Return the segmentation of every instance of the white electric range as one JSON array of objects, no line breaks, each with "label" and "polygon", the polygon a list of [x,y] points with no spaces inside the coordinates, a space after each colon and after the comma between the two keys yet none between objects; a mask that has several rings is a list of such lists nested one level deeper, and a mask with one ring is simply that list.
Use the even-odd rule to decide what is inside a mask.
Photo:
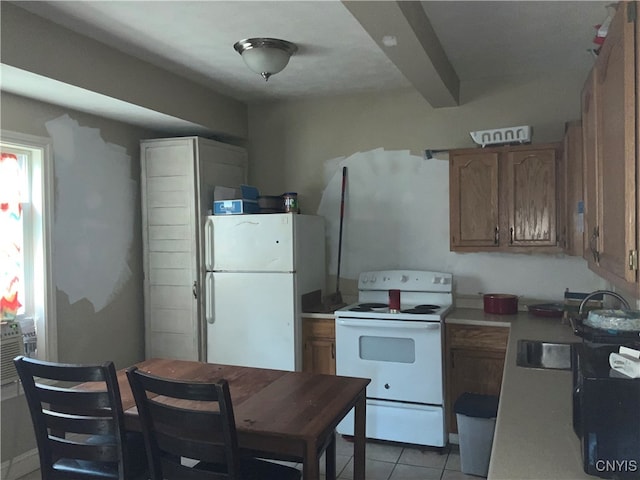
[{"label": "white electric range", "polygon": [[[452,274],[439,272],[403,270],[388,270],[360,273],[358,284],[358,303],[336,310],[336,374],[341,375],[370,378],[371,382],[367,389],[367,437],[371,438],[439,447],[446,446],[443,369],[443,319],[452,306]],[[337,427],[338,434],[353,435],[353,411]],[[396,306],[397,298],[389,290],[399,290],[400,303]]]}]

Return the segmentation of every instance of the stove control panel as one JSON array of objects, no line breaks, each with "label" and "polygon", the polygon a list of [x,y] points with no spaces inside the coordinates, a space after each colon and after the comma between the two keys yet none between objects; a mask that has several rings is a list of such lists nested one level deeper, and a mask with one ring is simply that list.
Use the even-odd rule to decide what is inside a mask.
[{"label": "stove control panel", "polygon": [[364,272],[360,274],[358,285],[359,290],[381,290],[398,289],[404,291],[425,291],[448,292],[452,291],[452,275],[448,273],[425,271],[399,270]]}]

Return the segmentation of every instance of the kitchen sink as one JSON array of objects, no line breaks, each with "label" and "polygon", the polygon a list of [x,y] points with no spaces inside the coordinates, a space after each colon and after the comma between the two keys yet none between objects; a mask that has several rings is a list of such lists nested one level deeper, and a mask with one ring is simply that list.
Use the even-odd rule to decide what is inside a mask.
[{"label": "kitchen sink", "polygon": [[572,343],[560,343],[532,340],[519,340],[517,346],[517,355],[516,364],[521,367],[545,369],[566,370],[571,370],[572,360]]}]

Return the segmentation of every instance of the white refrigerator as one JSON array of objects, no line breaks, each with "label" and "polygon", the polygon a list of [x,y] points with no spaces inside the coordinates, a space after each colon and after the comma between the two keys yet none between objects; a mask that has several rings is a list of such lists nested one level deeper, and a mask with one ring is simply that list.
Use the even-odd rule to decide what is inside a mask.
[{"label": "white refrigerator", "polygon": [[207,362],[213,363],[297,371],[302,370],[302,354],[301,295],[323,289],[325,284],[325,242],[324,219],[318,216],[284,213],[280,214],[231,215],[209,216],[205,226],[205,307]]}]

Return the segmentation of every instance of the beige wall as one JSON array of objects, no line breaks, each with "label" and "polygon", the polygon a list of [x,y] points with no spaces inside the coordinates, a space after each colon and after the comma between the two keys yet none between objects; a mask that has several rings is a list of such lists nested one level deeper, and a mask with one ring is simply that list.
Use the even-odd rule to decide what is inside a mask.
[{"label": "beige wall", "polygon": [[[136,185],[135,209],[130,212],[134,226],[133,239],[126,261],[132,274],[104,309],[96,313],[91,303],[83,299],[70,304],[66,292],[57,289],[58,361],[74,363],[101,362],[111,358],[119,369],[144,359],[143,289],[141,221],[139,182],[140,175],[139,142],[140,138],[152,138],[164,135],[125,124],[35,101],[2,92],[1,127],[10,131],[44,137],[49,136],[44,123],[67,114],[83,126],[97,129],[104,141],[123,147],[131,158],[131,169],[128,181],[133,180]],[[2,434],[1,457],[3,462],[35,447],[30,420],[24,404],[24,396],[2,402]],[[116,185],[105,184],[103,189],[114,189]],[[53,250],[55,255],[56,247],[54,243]],[[68,265],[69,270],[75,265]]]},{"label": "beige wall", "polygon": [[257,105],[249,105],[249,119],[250,179],[267,194],[275,194],[290,190],[298,191],[307,209],[313,212],[317,209],[323,187],[322,166],[325,160],[382,147],[388,150],[409,149],[414,155],[421,155],[425,149],[443,149],[475,146],[469,135],[470,131],[518,125],[531,125],[533,129],[533,143],[560,141],[563,137],[565,121],[580,118],[579,95],[585,76],[579,75],[547,77],[541,79],[521,78],[507,78],[498,83],[495,79],[479,82],[462,84],[460,107],[434,109],[414,90],[368,94],[353,96]]},{"label": "beige wall", "polygon": [[[579,97],[585,74],[537,78],[521,77],[461,84],[462,105],[458,107],[434,109],[412,90],[315,100],[306,100],[249,106],[250,181],[256,184],[264,194],[277,194],[287,191],[298,191],[302,212],[316,214],[327,182],[324,168],[327,160],[372,150],[381,147],[387,150],[409,149],[413,155],[421,156],[424,150],[448,149],[474,146],[469,131],[529,124],[533,129],[533,143],[560,141],[563,137],[565,121],[579,118],[580,106]],[[474,294],[481,290],[506,289],[519,294],[561,298],[565,288],[590,290],[604,286],[604,282],[588,270],[583,259],[563,256],[540,256],[505,254],[455,254],[448,251],[448,200],[446,196],[417,191],[413,193],[420,207],[439,210],[430,216],[434,221],[424,221],[424,236],[438,231],[437,244],[430,245],[423,258],[417,258],[414,266],[454,272],[459,293]],[[379,235],[399,235],[398,231],[387,228],[383,213],[371,211],[369,216],[380,224]],[[355,274],[344,280],[340,287],[349,294],[355,294]],[[373,270],[381,265],[379,258],[370,258],[368,264]],[[328,249],[335,248],[338,239],[328,236]],[[420,209],[407,213],[420,222]],[[379,184],[372,183],[371,189],[385,188],[383,178]],[[363,234],[359,242],[377,241]],[[329,277],[328,287],[333,289],[334,279]],[[335,273],[335,265],[328,265],[328,271]],[[440,181],[448,185],[448,173]],[[413,265],[396,265],[405,269]],[[532,267],[537,274],[531,279]]]}]

